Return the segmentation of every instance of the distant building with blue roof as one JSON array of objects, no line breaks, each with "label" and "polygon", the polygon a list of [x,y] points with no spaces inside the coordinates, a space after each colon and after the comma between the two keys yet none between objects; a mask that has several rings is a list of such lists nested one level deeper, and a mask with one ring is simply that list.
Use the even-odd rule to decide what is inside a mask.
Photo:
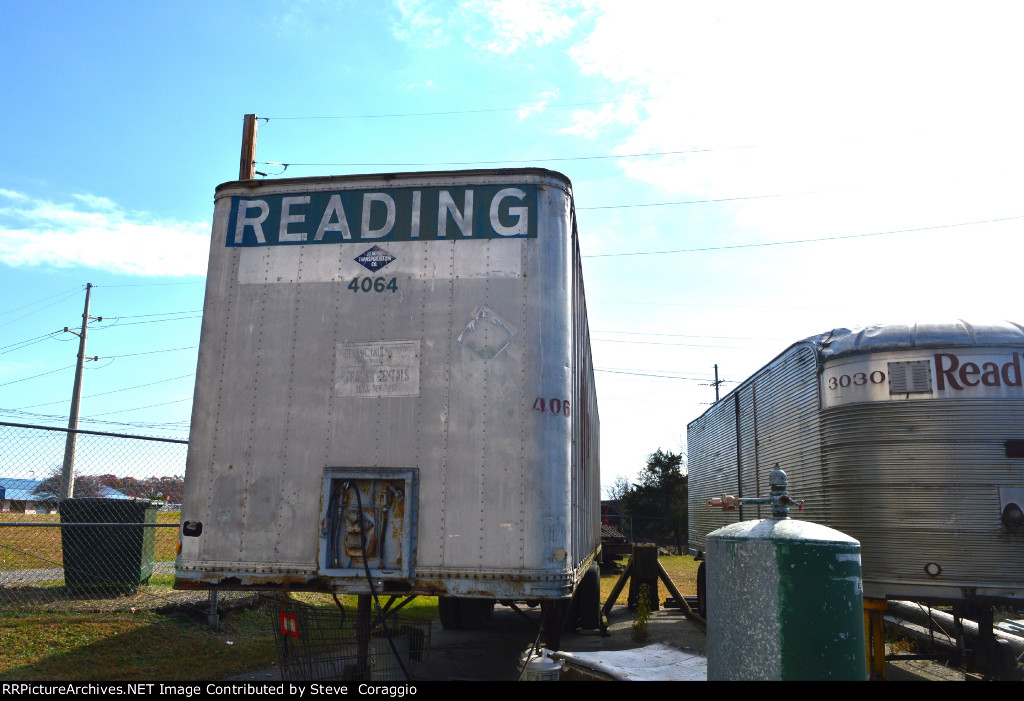
[{"label": "distant building with blue roof", "polygon": [[[0,477],[0,512],[33,513],[57,513],[56,501],[36,494],[35,490],[42,484],[42,480]],[[98,487],[100,497],[114,499],[129,499],[129,497],[120,491],[107,486],[102,485]]]}]

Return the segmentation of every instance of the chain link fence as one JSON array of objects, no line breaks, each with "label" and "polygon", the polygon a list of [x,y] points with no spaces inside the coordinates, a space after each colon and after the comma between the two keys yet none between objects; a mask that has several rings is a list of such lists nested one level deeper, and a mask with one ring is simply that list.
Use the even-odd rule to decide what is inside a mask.
[{"label": "chain link fence", "polygon": [[[206,592],[175,591],[172,587],[188,441],[184,440],[66,429],[0,422],[0,610],[72,612],[193,609],[192,613],[216,611],[217,599]],[[66,495],[69,459],[75,470],[71,498]]]}]

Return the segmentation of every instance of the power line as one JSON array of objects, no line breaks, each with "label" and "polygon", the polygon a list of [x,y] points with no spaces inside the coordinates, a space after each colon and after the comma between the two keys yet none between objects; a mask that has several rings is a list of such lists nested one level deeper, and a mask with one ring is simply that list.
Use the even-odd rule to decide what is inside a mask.
[{"label": "power line", "polygon": [[[53,296],[59,298],[49,304],[40,307],[28,313],[0,324],[0,327],[9,325],[45,309],[53,306],[73,295],[81,291],[81,287],[73,290]],[[17,309],[2,313],[4,314],[11,313],[54,298],[50,297],[38,302],[23,306]]]},{"label": "power line", "polygon": [[146,318],[158,316],[166,316],[186,314],[200,314],[204,311],[201,309],[196,310],[191,310],[168,312],[137,315],[121,315],[116,318],[123,319]]},{"label": "power line", "polygon": [[[257,117],[267,123],[273,120],[341,120],[364,119],[401,118],[436,116],[447,116],[465,114],[481,114],[507,112],[516,112],[532,108],[528,105],[519,105],[514,107],[480,108],[475,109],[420,112],[370,114],[331,116],[299,116],[277,117]],[[582,107],[629,103],[638,103],[658,101],[664,98],[641,98],[631,99],[627,98],[622,100],[544,104],[542,109],[569,109]]]},{"label": "power line", "polygon": [[[147,387],[190,377],[194,377],[195,373],[189,373],[187,374],[139,385],[87,395],[82,399],[88,399]],[[27,409],[62,403],[66,400],[57,400],[54,401],[21,407],[21,409]]]},{"label": "power line", "polygon": [[[194,349],[198,346],[183,347],[150,351],[130,354],[126,354],[110,356],[98,356],[90,357],[89,360],[110,359],[115,359],[162,353]],[[71,365],[28,377],[3,383],[0,383],[0,387],[25,381],[63,371],[76,366],[77,365]]]},{"label": "power line", "polygon": [[194,345],[193,346],[174,348],[143,352],[138,353],[107,356],[99,356],[99,359],[115,359],[162,353],[194,349],[198,347]]},{"label": "power line", "polygon": [[622,331],[592,330],[592,333],[602,333],[651,336],[668,337],[697,338],[730,339],[728,340],[787,340],[787,339],[756,337],[713,336],[707,335],[698,335],[676,334],[661,333]]},{"label": "power line", "polygon": [[789,245],[882,236],[952,228],[1024,219],[1024,215],[974,221],[880,232],[774,242],[743,244],[698,248],[655,251],[624,252],[586,255],[581,257],[588,258],[613,257],[671,254],[700,252]]},{"label": "power line", "polygon": [[410,167],[487,165],[537,163],[634,158],[701,153],[752,148],[754,146],[736,146],[732,147],[697,149],[612,155],[599,155],[568,157],[558,157],[538,159],[524,159],[520,158],[495,160],[432,162],[387,162],[309,163],[255,162],[259,165],[268,165],[288,167]]},{"label": "power line", "polygon": [[121,319],[133,317],[106,317],[104,318],[114,322],[102,327],[97,327],[96,330],[106,330],[115,327],[124,327],[134,325],[138,325],[169,322],[202,318],[202,314],[195,314],[190,316],[180,316],[172,318],[162,319],[152,319],[144,321],[140,321],[120,323]]},{"label": "power line", "polygon": [[5,386],[29,380],[55,373],[72,368],[77,366],[73,364],[68,366],[67,366],[28,377],[3,383],[0,383],[0,386]]},{"label": "power line", "polygon": [[620,299],[610,300],[588,300],[588,304],[599,305],[623,304],[637,306],[662,306],[708,308],[739,309],[761,309],[775,311],[782,309],[793,310],[822,310],[853,309],[849,306],[845,307],[839,306],[785,305],[772,304],[768,305],[740,304],[719,304],[672,302],[641,300],[624,300]]},{"label": "power line", "polygon": [[33,345],[47,339],[54,338],[59,333],[63,332],[59,330],[33,338],[17,342],[0,348],[0,354],[4,354],[10,352]]},{"label": "power line", "polygon": [[[649,372],[673,375],[701,375],[703,371],[683,370],[672,370],[648,368],[623,368],[601,368],[605,370],[623,372],[649,373]],[[707,378],[697,378],[700,379],[709,379]]]},{"label": "power line", "polygon": [[[152,429],[159,428],[167,430],[180,430],[188,428],[191,420],[185,420],[174,422],[123,422],[100,419],[92,419],[82,417],[80,422],[85,423]],[[45,420],[54,421],[60,421],[66,418],[58,415],[49,415],[11,410],[0,409],[0,414],[8,414],[37,421]]]},{"label": "power line", "polygon": [[67,290],[36,301],[27,303],[15,308],[0,312],[0,316],[6,315],[41,303],[58,297],[62,298],[59,301],[80,291],[83,287],[79,286],[71,290]]},{"label": "power line", "polygon": [[192,401],[194,397],[190,397],[154,404],[126,409],[90,414],[90,418],[100,416],[104,416],[112,414],[124,413],[132,411],[136,411],[188,401]]},{"label": "power line", "polygon": [[761,195],[695,200],[631,204],[610,205],[587,207],[575,207],[576,211],[585,210],[594,210],[650,207],[673,206],[695,204],[715,203],[775,198],[832,192],[837,190],[819,190],[794,193],[782,193]]},{"label": "power line", "polygon": [[740,348],[749,349],[752,347],[715,344],[701,344],[679,343],[619,339],[602,339],[592,338],[591,342],[616,343],[624,343],[644,345],[660,345],[682,347],[726,348]]},{"label": "power line", "polygon": [[[601,372],[634,376],[667,379],[672,379],[690,381],[705,383],[709,382],[711,378],[703,377],[690,377],[677,375],[642,372],[596,368],[594,372]],[[719,382],[731,382],[723,380]]]},{"label": "power line", "polygon": [[206,284],[205,276],[202,280],[182,282],[156,283],[119,284],[117,285],[92,285],[95,287],[114,288],[133,287],[171,286],[178,285],[183,285]]}]

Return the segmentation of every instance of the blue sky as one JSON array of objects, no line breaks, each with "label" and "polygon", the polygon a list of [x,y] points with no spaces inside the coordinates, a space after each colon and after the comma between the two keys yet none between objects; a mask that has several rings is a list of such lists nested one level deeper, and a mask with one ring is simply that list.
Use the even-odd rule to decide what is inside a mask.
[{"label": "blue sky", "polygon": [[78,339],[61,329],[80,325],[85,283],[93,283],[90,330],[81,427],[173,437],[188,436],[214,187],[237,177],[243,114],[260,115],[256,168],[272,177],[533,165],[559,170],[575,184],[602,422],[602,482],[635,475],[652,451],[685,449],[685,427],[713,401],[713,366],[725,380],[742,380],[796,340],[837,327],[892,321],[1024,319],[1019,304],[1024,146],[1019,78],[1024,48],[1016,34],[1022,12],[1016,3],[826,3],[550,2],[538,1],[401,2],[10,3],[0,34],[0,421],[66,426]]}]

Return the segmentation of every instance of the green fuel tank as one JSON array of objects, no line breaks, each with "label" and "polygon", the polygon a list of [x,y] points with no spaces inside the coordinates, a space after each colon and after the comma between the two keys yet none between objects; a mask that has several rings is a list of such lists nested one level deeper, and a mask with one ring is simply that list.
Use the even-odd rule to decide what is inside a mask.
[{"label": "green fuel tank", "polygon": [[741,503],[771,503],[774,518],[736,523],[710,533],[706,538],[707,582],[707,667],[709,680],[867,680],[859,541],[823,525],[788,518],[785,472],[776,468],[770,478],[772,497],[740,500],[723,495],[723,500],[711,500],[708,506]]}]

